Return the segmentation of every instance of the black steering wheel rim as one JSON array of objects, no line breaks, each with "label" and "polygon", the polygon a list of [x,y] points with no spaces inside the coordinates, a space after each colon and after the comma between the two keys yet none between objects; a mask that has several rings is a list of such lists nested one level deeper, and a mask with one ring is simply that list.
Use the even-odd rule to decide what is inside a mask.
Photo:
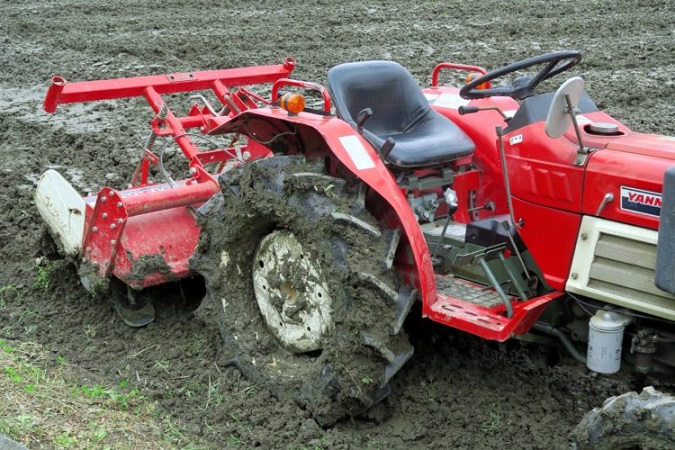
[{"label": "black steering wheel rim", "polygon": [[[564,50],[549,53],[526,59],[491,71],[469,82],[460,89],[459,95],[465,99],[478,99],[496,96],[507,96],[519,100],[532,96],[537,85],[543,81],[570,69],[578,64],[581,60],[581,53],[577,51]],[[536,75],[520,86],[507,86],[484,89],[476,89],[479,85],[514,72],[542,64],[546,64]],[[564,64],[559,65],[564,60]]]}]

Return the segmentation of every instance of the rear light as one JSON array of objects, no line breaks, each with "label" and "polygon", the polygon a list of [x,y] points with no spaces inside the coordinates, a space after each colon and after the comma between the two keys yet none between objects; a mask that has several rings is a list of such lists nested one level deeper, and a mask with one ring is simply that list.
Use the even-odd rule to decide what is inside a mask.
[{"label": "rear light", "polygon": [[[466,84],[468,84],[472,81],[484,75],[478,72],[471,72],[467,75],[466,80]],[[480,90],[488,89],[490,88],[490,84],[489,82],[479,84],[474,88]]]},{"label": "rear light", "polygon": [[292,114],[297,114],[304,110],[305,106],[305,99],[303,95],[295,93],[287,93],[282,96],[280,100],[280,107]]}]

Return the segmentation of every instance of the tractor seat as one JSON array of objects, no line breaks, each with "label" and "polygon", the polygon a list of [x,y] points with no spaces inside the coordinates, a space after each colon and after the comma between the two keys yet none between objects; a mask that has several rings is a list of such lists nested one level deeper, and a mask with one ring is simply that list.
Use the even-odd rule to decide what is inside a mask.
[{"label": "tractor seat", "polygon": [[341,64],[332,68],[328,73],[328,85],[338,116],[356,128],[356,118],[361,111],[370,107],[374,114],[364,123],[363,135],[379,152],[388,137],[394,138],[395,146],[387,158],[388,162],[401,169],[411,169],[435,166],[450,162],[473,153],[476,146],[463,131],[448,118],[433,110],[410,73],[398,63],[387,61],[368,61]]}]

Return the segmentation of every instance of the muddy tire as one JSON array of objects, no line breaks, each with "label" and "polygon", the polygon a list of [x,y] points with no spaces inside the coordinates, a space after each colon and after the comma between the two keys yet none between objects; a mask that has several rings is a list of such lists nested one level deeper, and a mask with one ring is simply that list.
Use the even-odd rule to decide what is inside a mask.
[{"label": "muddy tire", "polygon": [[571,434],[571,438],[574,448],[581,450],[588,449],[610,450],[627,449],[675,449],[675,398],[671,396],[660,392],[651,387],[647,387],[639,394],[632,392],[607,399],[603,406],[596,408],[587,414]]},{"label": "muddy tire", "polygon": [[284,156],[253,162],[221,176],[222,195],[215,196],[199,210],[202,233],[192,266],[205,277],[207,291],[206,310],[215,310],[223,341],[219,362],[239,369],[244,376],[269,389],[280,399],[293,399],[322,425],[327,426],[346,416],[361,413],[388,396],[390,379],[412,355],[413,349],[401,326],[415,298],[415,291],[399,284],[390,266],[401,234],[398,230],[382,230],[365,209],[358,188],[350,189],[343,180],[325,175],[322,164],[305,162],[303,157]]}]

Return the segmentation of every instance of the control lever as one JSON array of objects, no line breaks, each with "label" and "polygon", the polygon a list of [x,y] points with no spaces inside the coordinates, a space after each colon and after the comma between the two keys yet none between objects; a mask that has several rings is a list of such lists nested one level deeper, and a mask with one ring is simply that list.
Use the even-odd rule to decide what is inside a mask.
[{"label": "control lever", "polygon": [[393,149],[395,145],[395,141],[392,137],[388,137],[385,142],[382,146],[380,150],[380,154],[383,160],[387,160],[386,159]]},{"label": "control lever", "polygon": [[480,109],[480,108],[476,106],[459,106],[458,111],[459,114],[462,115],[475,113],[481,110]]},{"label": "control lever", "polygon": [[357,130],[360,134],[362,131],[366,121],[373,115],[373,112],[371,108],[365,108],[359,112],[356,118],[356,124]]},{"label": "control lever", "polygon": [[459,114],[462,115],[475,113],[480,111],[493,110],[497,111],[503,118],[505,122],[511,121],[511,117],[506,115],[501,109],[495,106],[478,107],[476,106],[459,106],[458,111]]},{"label": "control lever", "polygon": [[496,208],[495,202],[489,201],[484,204],[484,205],[466,209],[469,212],[474,212],[482,210],[485,210],[490,212],[494,212]]},{"label": "control lever", "polygon": [[432,263],[436,262],[436,263],[440,262],[438,258],[438,254],[440,249],[448,227],[452,219],[453,215],[458,209],[458,198],[456,193],[452,188],[447,188],[444,193],[444,200],[448,207],[448,214],[447,218],[440,235],[439,240],[436,245],[432,254]]}]

